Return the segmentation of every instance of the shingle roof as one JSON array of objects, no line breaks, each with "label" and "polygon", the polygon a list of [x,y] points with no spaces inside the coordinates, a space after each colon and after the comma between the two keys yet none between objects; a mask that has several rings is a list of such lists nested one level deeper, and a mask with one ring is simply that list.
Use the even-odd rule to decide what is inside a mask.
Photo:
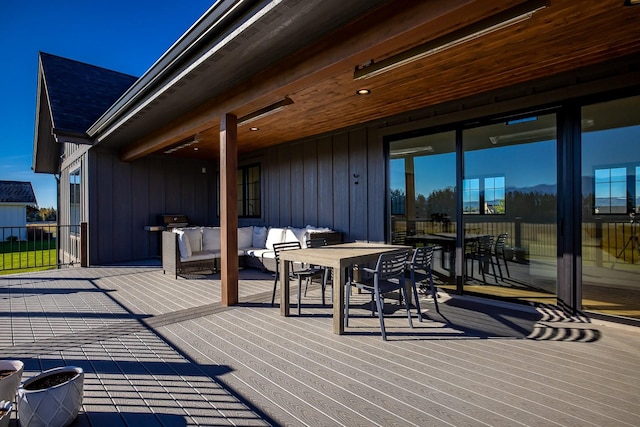
[{"label": "shingle roof", "polygon": [[77,132],[84,132],[138,79],[136,77],[80,62],[41,52],[40,56],[52,114],[54,128]]},{"label": "shingle roof", "polygon": [[37,204],[36,198],[32,186],[30,182],[10,181],[0,181],[0,202],[9,203],[14,203]]}]

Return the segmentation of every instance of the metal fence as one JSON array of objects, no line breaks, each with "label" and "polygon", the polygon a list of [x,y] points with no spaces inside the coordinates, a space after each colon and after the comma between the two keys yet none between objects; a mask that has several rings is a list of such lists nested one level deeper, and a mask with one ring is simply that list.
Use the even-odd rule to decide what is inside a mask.
[{"label": "metal fence", "polygon": [[[582,260],[599,266],[614,262],[625,262],[632,263],[640,261],[640,224],[627,222],[598,220],[589,222],[582,222]],[[470,221],[465,218],[465,232],[469,233],[488,234],[496,236],[502,233],[508,233],[507,246],[515,248],[523,248],[528,256],[545,257],[557,257],[557,224],[525,222],[518,220],[508,222],[490,221],[484,222]],[[392,224],[392,241],[401,242],[406,235],[440,233],[444,232],[453,233],[457,232],[457,224],[453,222],[448,222],[424,220],[406,221],[402,219],[393,219]]]},{"label": "metal fence", "polygon": [[81,225],[58,225],[54,223],[40,223],[30,223],[26,226],[0,227],[0,272],[16,272],[26,270],[38,270],[58,268],[80,264],[82,254],[81,235],[83,231]]}]

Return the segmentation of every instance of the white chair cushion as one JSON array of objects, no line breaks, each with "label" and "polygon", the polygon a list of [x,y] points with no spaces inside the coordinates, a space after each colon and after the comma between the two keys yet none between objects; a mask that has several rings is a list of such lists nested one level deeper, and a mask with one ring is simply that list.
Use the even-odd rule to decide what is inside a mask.
[{"label": "white chair cushion", "polygon": [[255,248],[265,248],[267,236],[267,232],[268,232],[266,227],[261,227],[253,226],[252,242],[251,246]]},{"label": "white chair cushion", "polygon": [[203,227],[202,231],[203,233],[203,251],[216,251],[221,249],[220,227]]},{"label": "white chair cushion", "polygon": [[272,250],[266,249],[260,248],[262,249],[251,249],[246,251],[247,255],[259,258],[269,258],[274,259],[275,257],[275,252]]},{"label": "white chair cushion", "polygon": [[281,228],[277,228],[271,227],[268,231],[265,246],[266,249],[273,250],[273,244],[278,243],[282,243],[284,240],[285,229]]},{"label": "white chair cushion", "polygon": [[198,252],[202,251],[202,227],[184,227],[180,228],[188,237],[190,245],[192,252]]},{"label": "white chair cushion", "polygon": [[253,246],[252,241],[253,243],[253,226],[244,227],[238,228],[238,248],[248,248]]},{"label": "white chair cushion", "polygon": [[299,242],[301,247],[307,247],[302,242],[306,243],[304,236],[306,234],[307,230],[299,228],[287,228],[284,233],[284,237],[283,242]]},{"label": "white chair cushion", "polygon": [[190,244],[188,235],[184,231],[177,229],[175,229],[172,231],[178,235],[178,245],[181,259],[185,259],[191,257],[192,255],[191,245]]}]

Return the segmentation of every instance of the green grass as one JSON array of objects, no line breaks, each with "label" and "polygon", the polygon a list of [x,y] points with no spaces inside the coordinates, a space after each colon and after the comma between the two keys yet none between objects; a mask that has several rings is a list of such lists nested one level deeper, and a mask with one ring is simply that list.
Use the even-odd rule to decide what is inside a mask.
[{"label": "green grass", "polygon": [[0,274],[11,274],[23,272],[53,269],[57,268],[57,251],[53,243],[54,249],[37,249],[26,250],[27,246],[25,242],[21,242],[23,251],[19,252],[6,252],[0,249]]}]

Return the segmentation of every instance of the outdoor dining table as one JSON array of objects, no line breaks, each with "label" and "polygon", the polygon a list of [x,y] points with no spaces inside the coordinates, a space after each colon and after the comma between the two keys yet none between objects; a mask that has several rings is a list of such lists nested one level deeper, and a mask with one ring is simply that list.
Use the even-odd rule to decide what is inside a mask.
[{"label": "outdoor dining table", "polygon": [[[355,242],[320,247],[289,250],[280,253],[280,278],[289,278],[290,262],[297,262],[333,268],[333,281],[334,285],[333,298],[333,333],[338,334],[344,334],[346,271],[355,265],[376,262],[380,254],[401,249],[411,249],[411,246],[385,244],[381,243]],[[290,316],[290,287],[282,284],[281,291],[280,314],[284,316]]]}]

